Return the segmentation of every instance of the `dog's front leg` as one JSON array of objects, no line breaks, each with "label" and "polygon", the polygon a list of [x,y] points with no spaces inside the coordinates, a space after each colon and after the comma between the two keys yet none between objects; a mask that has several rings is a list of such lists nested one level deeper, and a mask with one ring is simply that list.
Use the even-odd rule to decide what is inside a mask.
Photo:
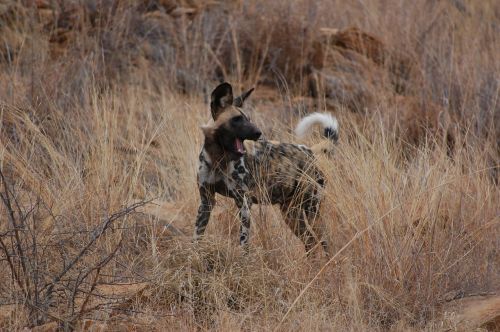
[{"label": "dog's front leg", "polygon": [[250,233],[250,225],[251,221],[250,212],[251,204],[246,196],[247,195],[242,194],[241,196],[235,199],[237,207],[239,208],[239,217],[241,222],[240,229],[240,245],[245,247],[248,242]]},{"label": "dog's front leg", "polygon": [[201,202],[199,207],[195,225],[195,229],[194,236],[195,241],[199,239],[204,233],[210,217],[211,212],[215,203],[215,193],[212,189],[202,185],[199,188]]}]

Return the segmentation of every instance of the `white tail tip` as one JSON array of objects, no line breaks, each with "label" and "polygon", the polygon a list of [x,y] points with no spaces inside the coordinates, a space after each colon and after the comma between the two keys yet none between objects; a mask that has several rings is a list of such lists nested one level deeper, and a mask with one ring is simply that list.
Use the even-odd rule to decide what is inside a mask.
[{"label": "white tail tip", "polygon": [[309,131],[311,127],[317,124],[321,125],[323,129],[323,134],[328,137],[336,141],[338,137],[338,122],[336,118],[332,115],[328,113],[313,113],[301,119],[297,126],[296,125],[295,133],[298,137],[302,137]]}]

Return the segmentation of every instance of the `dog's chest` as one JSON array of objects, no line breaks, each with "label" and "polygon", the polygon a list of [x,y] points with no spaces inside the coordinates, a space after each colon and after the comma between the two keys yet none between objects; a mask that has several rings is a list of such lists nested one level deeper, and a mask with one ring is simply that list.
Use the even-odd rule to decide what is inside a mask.
[{"label": "dog's chest", "polygon": [[203,150],[200,156],[200,164],[198,172],[198,182],[200,186],[212,186],[217,193],[227,196],[233,197],[238,196],[242,193],[247,192],[251,190],[251,177],[247,166],[243,157],[228,164],[227,169],[223,171],[213,167],[207,154]]}]

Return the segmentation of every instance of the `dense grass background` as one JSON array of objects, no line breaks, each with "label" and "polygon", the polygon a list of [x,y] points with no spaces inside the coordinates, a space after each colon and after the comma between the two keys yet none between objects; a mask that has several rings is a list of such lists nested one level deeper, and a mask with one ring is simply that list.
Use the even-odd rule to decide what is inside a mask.
[{"label": "dense grass background", "polygon": [[[396,1],[392,0],[354,1],[124,1],[39,1],[4,1],[0,6],[0,157],[2,173],[0,219],[0,328],[9,330],[45,324],[70,328],[144,329],[287,330],[441,330],[463,328],[460,317],[447,313],[447,305],[455,299],[500,292],[500,193],[498,182],[500,131],[500,3],[487,0]],[[256,89],[246,109],[268,138],[298,142],[290,131],[303,114],[316,110],[334,112],[341,125],[340,143],[333,158],[319,160],[328,182],[322,217],[331,245],[331,260],[319,254],[309,259],[274,207],[254,206],[250,253],[244,256],[237,244],[238,214],[232,201],[219,197],[204,240],[195,247],[190,240],[199,201],[195,180],[202,135],[199,127],[209,121],[208,95],[221,80],[230,81],[238,92],[255,85]],[[373,37],[365,43],[358,44],[351,26]],[[453,137],[453,151],[447,147],[446,137]]]}]

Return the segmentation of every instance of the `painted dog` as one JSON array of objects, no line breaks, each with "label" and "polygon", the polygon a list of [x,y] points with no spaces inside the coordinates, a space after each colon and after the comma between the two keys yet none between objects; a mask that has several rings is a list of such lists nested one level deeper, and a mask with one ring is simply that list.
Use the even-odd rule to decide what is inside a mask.
[{"label": "painted dog", "polygon": [[[313,227],[318,213],[322,194],[325,184],[324,176],[316,165],[315,153],[329,152],[338,138],[338,123],[334,117],[326,113],[314,113],[302,119],[295,130],[300,137],[307,132],[312,125],[319,124],[323,126],[323,134],[326,140],[310,148],[304,145],[260,140],[261,132],[241,109],[246,98],[252,93],[253,89],[234,99],[231,85],[223,82],[211,94],[211,113],[215,123],[202,127],[205,139],[204,145],[199,157],[198,184],[201,200],[195,226],[195,239],[199,238],[206,229],[215,200],[216,193],[233,198],[238,208],[241,222],[239,243],[245,247],[249,239],[250,223],[250,208],[253,203],[268,204],[279,204],[285,220],[295,235],[304,242],[307,253],[320,241]],[[322,246],[326,249],[326,242],[321,241]]]}]

